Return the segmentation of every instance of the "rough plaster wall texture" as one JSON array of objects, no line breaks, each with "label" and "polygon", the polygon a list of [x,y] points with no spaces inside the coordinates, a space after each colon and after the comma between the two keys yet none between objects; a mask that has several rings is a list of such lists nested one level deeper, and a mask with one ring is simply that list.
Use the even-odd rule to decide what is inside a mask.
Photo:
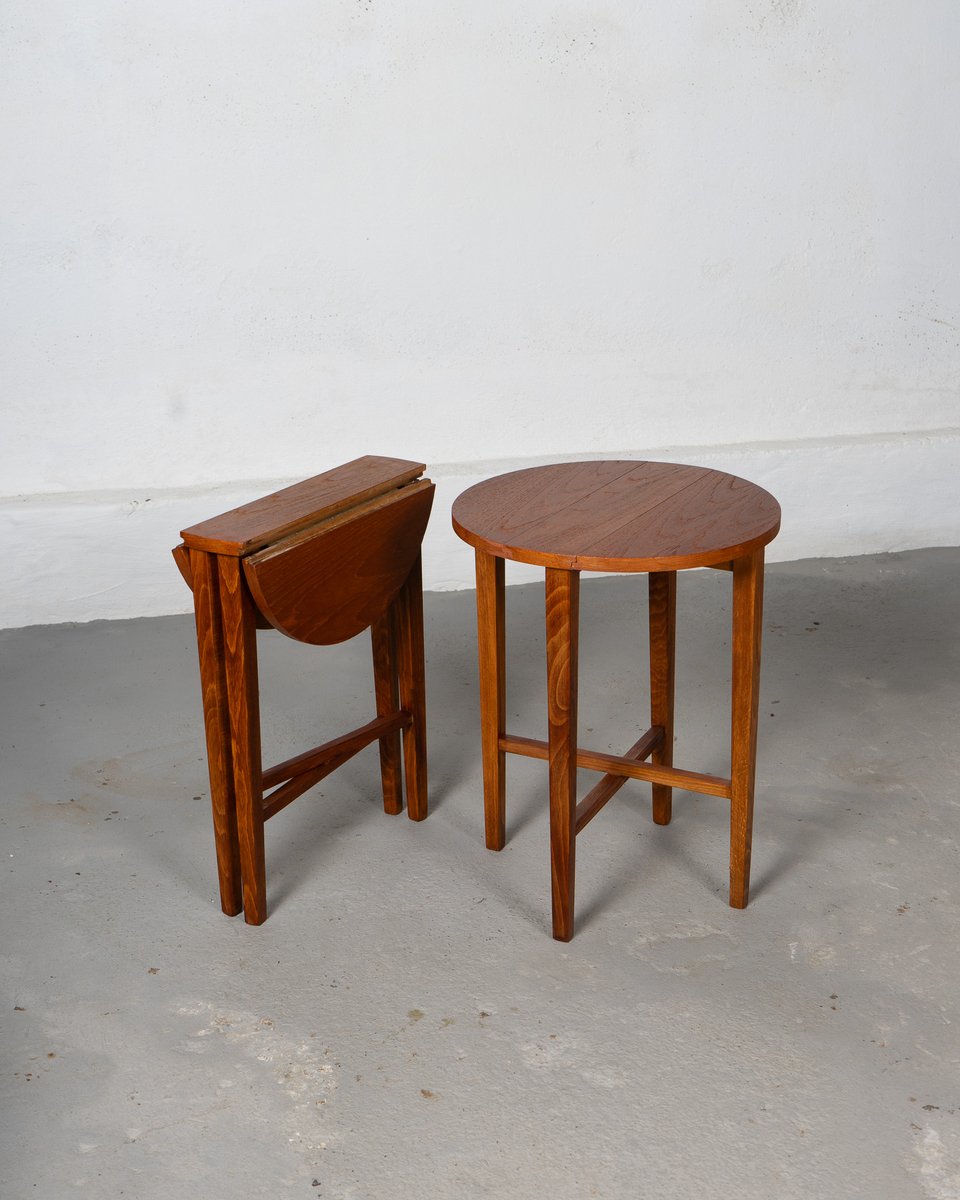
[{"label": "rough plaster wall texture", "polygon": [[[955,210],[960,168],[951,116],[960,100],[955,60],[960,11],[951,0],[913,4],[738,0],[668,5],[615,0],[528,4],[221,2],[140,6],[117,0],[8,2],[0,45],[5,144],[2,328],[5,435],[0,453],[6,545],[29,579],[32,553],[50,562],[27,621],[168,611],[169,592],[153,588],[155,543],[139,520],[169,507],[168,546],[188,488],[191,518],[219,510],[223,488],[242,498],[368,451],[422,458],[458,480],[520,460],[687,449],[747,475],[755,442],[793,463],[796,441],[814,438],[803,461],[859,470],[862,507],[849,516],[841,553],[956,541],[941,512],[959,499],[940,469],[887,471],[890,434],[947,454],[960,421],[960,278]],[[835,512],[817,503],[810,478],[794,481],[807,502],[791,515],[813,555],[835,552]],[[440,564],[432,583],[469,584],[469,570]],[[0,611],[0,623],[24,621],[21,591]],[[90,558],[106,568],[97,588],[80,582]],[[901,504],[880,495],[899,483]]]}]

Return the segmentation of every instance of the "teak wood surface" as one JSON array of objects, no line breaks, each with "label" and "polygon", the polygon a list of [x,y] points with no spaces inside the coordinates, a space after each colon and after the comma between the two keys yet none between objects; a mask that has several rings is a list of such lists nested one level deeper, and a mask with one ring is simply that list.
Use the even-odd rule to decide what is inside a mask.
[{"label": "teak wood surface", "polygon": [[317,524],[359,504],[417,479],[425,469],[425,465],[403,460],[372,456],[365,456],[192,526],[180,533],[188,548],[224,555],[242,557],[308,526]]},{"label": "teak wood surface", "polygon": [[[454,529],[476,552],[479,670],[486,843],[499,851],[506,842],[505,754],[513,753],[546,759],[549,764],[550,844],[553,935],[563,941],[574,936],[575,838],[629,777],[651,782],[653,821],[664,826],[671,821],[673,787],[714,795],[731,802],[730,905],[742,908],[748,901],[758,707],[764,549],[780,529],[780,507],[772,495],[750,482],[722,472],[680,464],[606,460],[551,465],[509,473],[474,486],[456,499],[452,516]],[[581,570],[649,573],[650,727],[624,755],[611,755],[577,747],[579,576]],[[733,584],[731,771],[729,779],[673,767],[677,571],[713,566],[731,572]],[[505,558],[545,567],[548,740],[542,741],[509,734],[505,727],[506,661],[504,579]],[[576,767],[603,771],[602,779],[578,805],[576,798]]]},{"label": "teak wood surface", "polygon": [[[424,465],[401,460],[368,456],[186,529],[173,557],[194,595],[203,707],[222,910],[232,916],[242,909],[247,923],[260,924],[267,918],[264,823],[371,742],[379,741],[384,810],[394,814],[402,812],[405,781],[409,817],[417,821],[427,816],[424,662],[420,548],[433,500],[434,484],[420,477]],[[368,724],[264,771],[261,755],[256,629],[271,626],[300,641],[334,645],[370,627],[377,717]]]},{"label": "teak wood surface", "polygon": [[369,501],[326,522],[293,535],[243,559],[244,576],[259,610],[273,626],[297,641],[329,646],[347,640],[375,623],[399,593],[420,550],[433,499],[433,484],[422,480]]},{"label": "teak wood surface", "polygon": [[452,512],[454,529],[469,545],[498,557],[554,568],[622,572],[672,571],[729,562],[769,543],[779,530],[780,510],[777,501],[763,489],[736,476],[704,468],[667,463],[599,460],[537,467],[509,473],[473,486],[456,499]]}]

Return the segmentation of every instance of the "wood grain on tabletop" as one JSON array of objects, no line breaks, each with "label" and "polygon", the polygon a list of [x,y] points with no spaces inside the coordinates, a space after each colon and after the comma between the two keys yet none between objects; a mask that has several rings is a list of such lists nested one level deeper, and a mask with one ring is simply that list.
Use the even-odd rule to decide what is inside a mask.
[{"label": "wood grain on tabletop", "polygon": [[780,507],[766,490],[739,477],[711,469],[670,463],[600,460],[529,468],[490,479],[465,491],[453,505],[453,525],[459,536],[478,549],[503,557],[543,566],[579,570],[651,571],[705,566],[745,555],[773,540],[780,527]]},{"label": "wood grain on tabletop", "polygon": [[375,456],[364,456],[341,466],[211,518],[182,531],[181,535],[187,547],[230,556],[243,556],[285,537],[307,525],[313,525],[374,497],[413,481],[425,471],[425,465],[405,460]]}]

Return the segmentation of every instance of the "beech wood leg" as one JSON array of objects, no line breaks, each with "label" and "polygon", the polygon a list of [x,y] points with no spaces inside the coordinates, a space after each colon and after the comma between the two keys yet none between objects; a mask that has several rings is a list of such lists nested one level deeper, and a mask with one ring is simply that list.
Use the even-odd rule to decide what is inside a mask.
[{"label": "beech wood leg", "polygon": [[733,567],[733,637],[731,779],[730,899],[731,907],[746,908],[749,891],[758,715],[762,621],[764,553],[761,549],[735,561]]},{"label": "beech wood leg", "polygon": [[[649,576],[649,633],[651,726],[661,726],[665,733],[660,747],[653,752],[651,758],[652,764],[669,767],[673,765],[675,673],[676,602],[676,572],[651,572]],[[660,825],[669,825],[672,814],[672,787],[654,783],[652,787],[652,809],[654,822]]]},{"label": "beech wood leg", "polygon": [[551,864],[553,937],[568,942],[573,937],[575,878],[577,735],[579,597],[579,572],[547,567],[546,572],[546,635]]},{"label": "beech wood leg", "polygon": [[499,851],[505,846],[505,753],[499,742],[505,732],[505,637],[504,560],[479,550],[476,554],[479,684],[486,848]]},{"label": "beech wood leg", "polygon": [[226,686],[229,710],[234,784],[235,788],[244,914],[247,924],[260,925],[267,917],[264,841],[264,827],[255,610],[245,585],[239,558],[219,556],[218,565],[223,622]]},{"label": "beech wood leg", "polygon": [[[398,672],[393,612],[392,608],[372,624],[371,631],[377,717],[388,716],[396,712],[399,707],[397,678]],[[379,739],[379,748],[384,809],[387,814],[399,814],[403,807],[401,760],[401,738],[399,729]]]},{"label": "beech wood leg", "polygon": [[214,833],[222,912],[231,916],[238,914],[242,907],[241,877],[223,645],[223,637],[216,556],[201,551],[190,551],[197,634],[199,662]]},{"label": "beech wood leg", "polygon": [[411,714],[412,721],[403,733],[403,751],[408,813],[411,820],[423,820],[428,812],[427,785],[425,671],[424,653],[422,582],[421,559],[419,553],[395,604],[400,705]]}]

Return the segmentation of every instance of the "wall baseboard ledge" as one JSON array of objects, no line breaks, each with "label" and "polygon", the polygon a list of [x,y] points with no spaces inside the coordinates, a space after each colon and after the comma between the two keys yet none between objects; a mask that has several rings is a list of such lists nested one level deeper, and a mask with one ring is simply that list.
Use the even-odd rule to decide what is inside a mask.
[{"label": "wall baseboard ledge", "polygon": [[[463,463],[428,464],[427,472],[437,485],[434,512],[424,545],[424,586],[431,591],[473,587],[473,552],[452,533],[448,513],[460,491],[492,475],[548,462],[617,457],[689,462],[739,474],[767,488],[780,500],[784,514],[781,534],[768,550],[769,561],[848,556],[960,544],[960,427],[903,433],[857,435],[732,445],[665,447]],[[190,597],[169,554],[181,528],[294,481],[287,478],[169,488],[50,493],[0,498],[0,522],[7,551],[7,568],[0,583],[0,628],[171,614],[190,610]],[[535,568],[509,564],[508,583],[523,583],[543,576]]]}]

